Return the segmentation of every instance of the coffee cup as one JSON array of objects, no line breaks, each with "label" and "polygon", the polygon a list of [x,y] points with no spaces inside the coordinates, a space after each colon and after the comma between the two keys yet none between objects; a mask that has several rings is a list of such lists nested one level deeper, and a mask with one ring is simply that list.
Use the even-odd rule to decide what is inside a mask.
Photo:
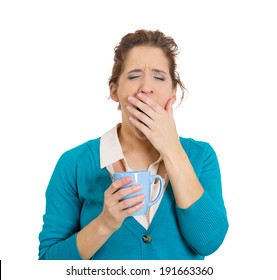
[{"label": "coffee cup", "polygon": [[[145,199],[143,201],[144,204],[142,208],[131,215],[135,216],[142,215],[146,215],[148,210],[148,208],[157,203],[160,198],[161,198],[163,186],[164,185],[162,177],[159,175],[153,175],[148,171],[128,171],[124,172],[118,172],[114,173],[114,179],[115,181],[125,177],[129,177],[133,178],[131,183],[124,186],[122,187],[124,188],[129,187],[136,184],[139,184],[143,187],[140,191],[133,193],[124,197],[122,200],[125,199],[133,197],[137,195],[143,194],[145,195]],[[151,201],[150,199],[151,189],[152,184],[155,180],[156,179],[160,180],[159,181],[159,190],[157,195],[155,199]]]}]

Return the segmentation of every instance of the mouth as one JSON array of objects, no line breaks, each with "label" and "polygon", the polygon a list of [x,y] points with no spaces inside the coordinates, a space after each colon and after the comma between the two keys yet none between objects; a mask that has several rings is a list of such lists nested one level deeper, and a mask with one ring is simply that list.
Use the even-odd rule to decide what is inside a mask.
[{"label": "mouth", "polygon": [[144,113],[140,108],[136,107],[136,108],[139,112]]},{"label": "mouth", "polygon": [[[134,106],[135,109],[140,112],[144,114],[144,113],[141,109],[136,106]],[[135,117],[137,120],[138,121],[141,123],[143,123],[139,118]]]}]

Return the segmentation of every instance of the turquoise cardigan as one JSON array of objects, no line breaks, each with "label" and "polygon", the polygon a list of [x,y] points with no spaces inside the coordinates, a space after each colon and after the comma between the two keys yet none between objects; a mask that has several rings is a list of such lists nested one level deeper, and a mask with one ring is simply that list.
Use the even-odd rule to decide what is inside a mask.
[{"label": "turquoise cardigan", "polygon": [[[132,217],[127,217],[121,226],[91,258],[97,260],[113,260],[117,259],[134,260],[192,260],[201,259],[217,250],[222,243],[228,230],[228,223],[222,193],[220,171],[216,154],[208,143],[196,141],[192,139],[180,138],[181,143],[188,156],[195,171],[204,189],[203,195],[192,205],[188,208],[182,209],[176,206],[172,188],[169,182],[159,207],[150,225],[147,230]],[[109,187],[112,182],[109,174],[106,168],[100,169],[100,138],[89,141],[64,153],[60,158],[51,177],[46,193],[46,211],[43,217],[43,228],[39,235],[39,259],[81,259],[76,242],[76,234],[101,213],[103,206],[104,191]]]}]

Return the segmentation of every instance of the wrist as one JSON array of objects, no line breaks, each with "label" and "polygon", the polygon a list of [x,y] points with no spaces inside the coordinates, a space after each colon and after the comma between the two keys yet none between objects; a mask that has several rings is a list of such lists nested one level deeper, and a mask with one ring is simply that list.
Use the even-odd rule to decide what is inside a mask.
[{"label": "wrist", "polygon": [[117,228],[110,226],[109,222],[107,222],[103,216],[103,213],[102,213],[96,218],[97,224],[97,226],[99,230],[99,234],[100,234],[107,237],[114,233],[115,232]]},{"label": "wrist", "polygon": [[184,154],[185,152],[183,148],[180,143],[181,142],[177,142],[173,145],[171,145],[167,147],[161,155],[163,159],[163,160],[167,160],[171,161],[174,160],[174,161]]}]

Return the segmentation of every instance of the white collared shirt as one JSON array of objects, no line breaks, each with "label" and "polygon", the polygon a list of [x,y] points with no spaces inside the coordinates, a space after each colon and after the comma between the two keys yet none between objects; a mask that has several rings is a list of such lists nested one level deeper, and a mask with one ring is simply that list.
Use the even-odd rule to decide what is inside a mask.
[{"label": "white collared shirt", "polygon": [[[113,164],[118,161],[122,160],[125,167],[126,171],[133,171],[128,165],[122,150],[121,145],[119,141],[117,131],[121,124],[117,124],[117,125],[107,132],[103,134],[100,140],[100,160],[101,168],[107,168],[112,178],[114,173]],[[162,199],[162,198],[155,204],[149,208],[147,215],[143,216],[133,216],[144,228],[148,229],[149,226],[153,218]],[[162,161],[161,155],[158,160],[153,163],[149,165],[148,170],[152,175],[156,175],[159,167],[160,162]],[[157,196],[159,188],[158,186],[158,182],[151,187],[151,192],[150,199],[153,200]],[[166,186],[165,180],[166,182],[167,175],[163,180],[164,184],[164,188],[162,193],[162,197]]]}]

